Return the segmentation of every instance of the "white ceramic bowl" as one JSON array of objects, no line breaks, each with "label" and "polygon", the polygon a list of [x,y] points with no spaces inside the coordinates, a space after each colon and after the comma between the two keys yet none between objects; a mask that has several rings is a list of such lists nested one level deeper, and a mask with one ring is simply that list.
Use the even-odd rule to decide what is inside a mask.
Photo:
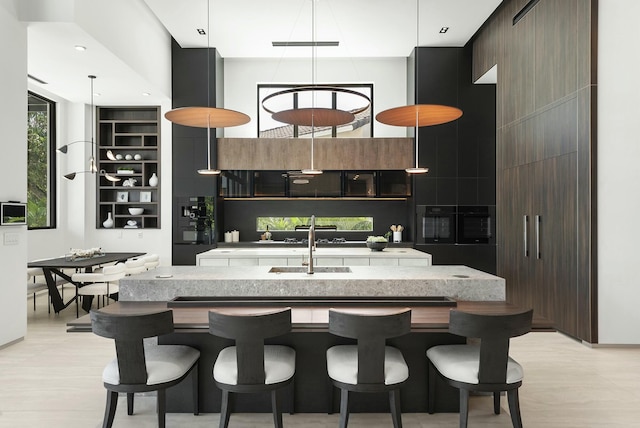
[{"label": "white ceramic bowl", "polygon": [[144,212],[144,208],[134,207],[132,207],[127,209],[131,215],[140,215]]}]

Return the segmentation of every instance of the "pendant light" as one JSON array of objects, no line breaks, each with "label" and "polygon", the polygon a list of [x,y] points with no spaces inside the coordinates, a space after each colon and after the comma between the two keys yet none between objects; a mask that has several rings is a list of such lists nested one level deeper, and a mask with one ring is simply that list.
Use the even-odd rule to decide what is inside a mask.
[{"label": "pendant light", "polygon": [[197,172],[202,175],[218,175],[222,172],[216,168],[212,168],[211,161],[211,128],[219,128],[235,126],[246,124],[250,121],[250,117],[243,113],[223,108],[211,107],[210,96],[210,1],[207,0],[207,70],[207,107],[184,107],[171,110],[165,114],[165,118],[175,124],[192,127],[207,128],[207,169],[198,169]]},{"label": "pendant light", "polygon": [[[420,174],[428,172],[428,168],[419,166],[419,127],[437,125],[447,123],[457,119],[462,116],[463,112],[458,108],[449,106],[430,104],[416,104],[392,108],[376,114],[376,120],[382,123],[395,126],[415,127],[415,166],[404,169],[408,174]],[[419,54],[419,23],[420,19],[419,6],[420,0],[416,0],[416,29],[415,68],[419,68],[418,56]],[[418,93],[419,72],[416,72],[415,86],[416,98]]]},{"label": "pendant light", "polygon": [[[73,180],[77,174],[91,173],[92,174],[98,172],[95,157],[95,151],[96,145],[94,139],[94,112],[95,108],[94,103],[94,81],[97,77],[94,75],[87,75],[90,80],[91,118],[91,141],[81,140],[73,141],[58,148],[57,151],[61,153],[66,154],[70,145],[77,143],[87,143],[91,144],[91,155],[88,160],[89,164],[88,170],[69,173],[63,176],[69,180]],[[121,180],[121,179],[115,176],[108,174],[104,169],[99,172],[100,175],[105,177],[108,181],[117,182]]]},{"label": "pendant light", "polygon": [[[310,113],[311,135],[311,142],[310,144],[311,154],[310,158],[311,162],[309,169],[302,169],[301,172],[306,175],[318,175],[323,173],[323,171],[314,168],[314,139],[315,135],[316,93],[312,92],[312,107]],[[312,42],[311,46],[312,52],[312,60],[311,64],[312,72],[312,86],[315,85],[316,77],[316,72],[317,60],[316,62],[317,47],[315,43],[316,36],[315,15],[315,10],[316,0],[311,0],[312,4]]]}]

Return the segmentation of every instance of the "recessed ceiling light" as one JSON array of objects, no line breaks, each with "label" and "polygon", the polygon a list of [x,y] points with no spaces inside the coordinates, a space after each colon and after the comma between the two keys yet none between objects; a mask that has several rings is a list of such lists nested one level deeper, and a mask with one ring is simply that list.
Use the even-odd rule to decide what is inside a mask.
[{"label": "recessed ceiling light", "polygon": [[85,46],[79,45],[75,45],[74,48],[78,51],[86,51],[87,48]]},{"label": "recessed ceiling light", "polygon": [[93,95],[96,96],[101,96],[101,93],[94,92]]},{"label": "recessed ceiling light", "polygon": [[449,27],[442,27],[439,32],[439,33],[443,34],[447,32],[449,29]]},{"label": "recessed ceiling light", "polygon": [[146,92],[143,92],[142,95],[145,96],[150,96],[150,93]]},{"label": "recessed ceiling light", "polygon": [[204,29],[200,28],[199,28],[197,29],[196,29],[198,33],[198,34],[202,35],[206,35],[206,31]]}]

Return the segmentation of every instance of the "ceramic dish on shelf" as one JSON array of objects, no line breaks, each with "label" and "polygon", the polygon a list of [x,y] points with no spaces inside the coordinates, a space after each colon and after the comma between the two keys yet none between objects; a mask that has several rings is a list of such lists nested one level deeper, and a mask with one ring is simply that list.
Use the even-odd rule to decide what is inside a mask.
[{"label": "ceramic dish on shelf", "polygon": [[136,207],[132,207],[128,208],[128,210],[131,215],[140,215],[144,212],[144,208]]}]

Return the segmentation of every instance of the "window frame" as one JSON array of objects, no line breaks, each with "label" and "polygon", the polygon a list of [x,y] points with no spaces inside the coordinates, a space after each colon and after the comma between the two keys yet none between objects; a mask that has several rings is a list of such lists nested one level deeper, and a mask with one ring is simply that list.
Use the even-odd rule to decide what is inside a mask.
[{"label": "window frame", "polygon": [[[48,175],[47,176],[47,193],[48,221],[46,226],[41,226],[33,227],[28,224],[28,212],[27,215],[27,229],[32,230],[57,229],[57,165],[55,153],[56,153],[57,131],[56,123],[57,104],[56,102],[33,91],[28,91],[27,97],[33,97],[49,105],[47,121],[48,123],[48,143],[47,166]],[[27,114],[29,114],[29,98],[27,101]],[[29,142],[27,137],[27,151],[29,148]],[[27,187],[29,178],[27,175]],[[27,169],[29,165],[27,159]],[[27,195],[27,204],[29,199]],[[27,119],[27,127],[28,125],[28,117]]]}]

